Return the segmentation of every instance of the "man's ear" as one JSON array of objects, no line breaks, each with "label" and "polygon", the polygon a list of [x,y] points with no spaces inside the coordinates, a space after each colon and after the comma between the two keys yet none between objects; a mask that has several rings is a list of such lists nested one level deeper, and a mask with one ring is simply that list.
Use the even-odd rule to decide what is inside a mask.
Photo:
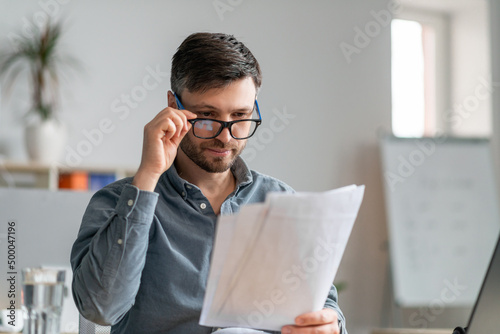
[{"label": "man's ear", "polygon": [[178,109],[178,108],[175,97],[172,91],[169,90],[167,94],[168,106],[169,107],[176,109]]}]

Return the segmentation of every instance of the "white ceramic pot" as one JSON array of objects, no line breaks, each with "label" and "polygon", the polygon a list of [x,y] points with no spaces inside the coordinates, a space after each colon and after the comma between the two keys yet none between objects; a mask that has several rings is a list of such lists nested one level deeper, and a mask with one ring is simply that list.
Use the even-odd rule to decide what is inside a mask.
[{"label": "white ceramic pot", "polygon": [[34,162],[50,164],[57,162],[61,157],[67,137],[65,125],[54,119],[47,120],[27,125],[25,128],[25,136],[26,146],[29,158]]}]

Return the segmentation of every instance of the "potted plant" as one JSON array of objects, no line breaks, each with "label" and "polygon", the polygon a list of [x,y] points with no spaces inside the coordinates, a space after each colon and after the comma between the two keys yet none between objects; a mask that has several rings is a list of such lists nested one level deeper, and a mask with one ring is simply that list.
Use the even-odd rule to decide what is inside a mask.
[{"label": "potted plant", "polygon": [[[15,82],[23,73],[27,75],[31,90],[31,106],[27,114],[34,116],[29,118],[25,127],[25,137],[28,154],[31,160],[43,163],[55,163],[60,157],[65,143],[66,135],[65,128],[56,115],[59,93],[59,73],[61,65],[69,63],[70,58],[61,56],[59,50],[61,31],[61,24],[47,21],[44,27],[35,29],[35,33],[30,36],[24,36],[20,38],[16,46],[11,50],[2,54],[0,58],[0,74],[4,79],[6,90],[10,90]],[[37,27],[34,23],[32,27]]]}]

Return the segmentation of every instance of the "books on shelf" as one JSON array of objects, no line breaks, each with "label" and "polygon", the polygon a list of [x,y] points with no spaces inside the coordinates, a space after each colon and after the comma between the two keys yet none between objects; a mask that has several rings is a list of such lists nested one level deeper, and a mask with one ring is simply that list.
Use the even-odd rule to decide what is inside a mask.
[{"label": "books on shelf", "polygon": [[66,173],[61,173],[59,176],[59,189],[66,189],[88,191],[96,191],[109,184],[116,180],[116,175],[113,173],[100,173],[80,171],[73,171]]},{"label": "books on shelf", "polygon": [[84,190],[88,190],[88,173],[81,171],[74,171],[67,173],[61,173],[59,176],[59,189]]},{"label": "books on shelf", "polygon": [[135,168],[100,166],[82,166],[75,168],[64,166],[41,164],[34,162],[26,162],[4,161],[0,161],[0,187],[6,187],[15,188],[19,187],[28,188],[43,188],[53,190],[63,189],[70,190],[96,191],[108,184],[124,177],[132,177],[135,173]]},{"label": "books on shelf", "polygon": [[89,173],[89,190],[94,191],[96,191],[113,182],[116,181],[116,175],[111,173]]}]

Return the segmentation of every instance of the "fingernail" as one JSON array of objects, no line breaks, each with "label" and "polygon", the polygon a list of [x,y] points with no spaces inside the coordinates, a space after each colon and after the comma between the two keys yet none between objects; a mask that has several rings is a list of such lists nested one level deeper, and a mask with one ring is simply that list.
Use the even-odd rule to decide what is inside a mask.
[{"label": "fingernail", "polygon": [[283,334],[290,334],[291,332],[291,328],[287,327],[285,327],[282,331]]},{"label": "fingernail", "polygon": [[304,323],[304,319],[300,318],[296,320],[296,322],[299,326],[300,325]]}]

